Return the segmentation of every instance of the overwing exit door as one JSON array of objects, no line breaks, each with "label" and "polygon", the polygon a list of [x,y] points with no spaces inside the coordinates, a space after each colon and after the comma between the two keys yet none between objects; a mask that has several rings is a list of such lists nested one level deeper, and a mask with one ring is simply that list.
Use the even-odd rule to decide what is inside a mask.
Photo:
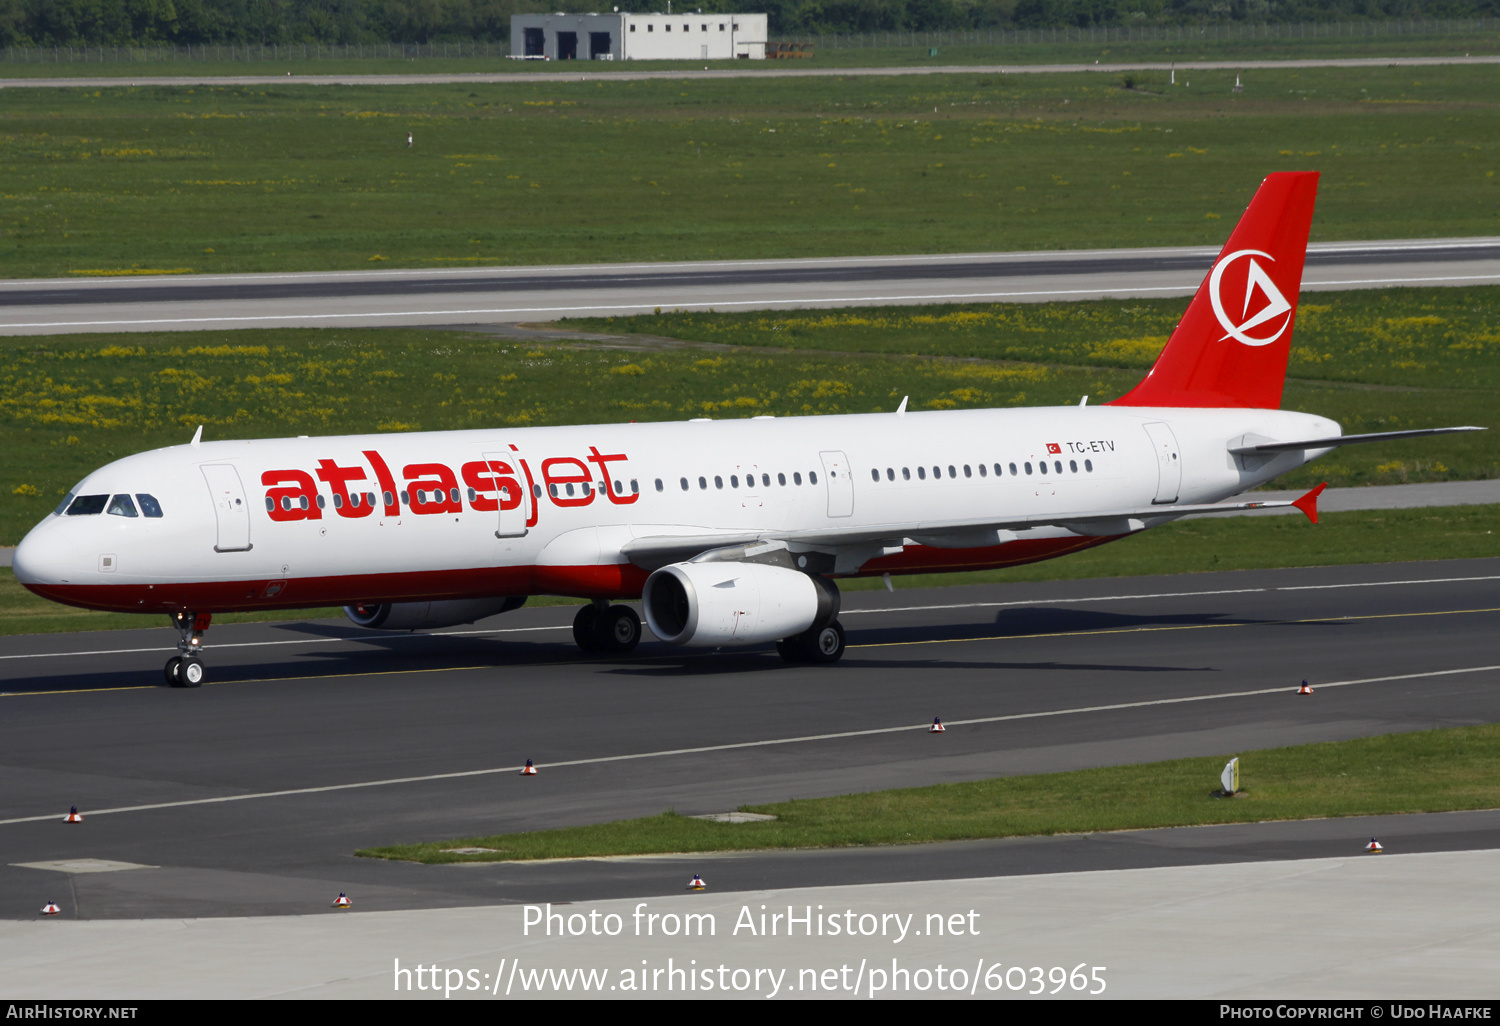
[{"label": "overwing exit door", "polygon": [[833,517],[846,517],[851,515],[854,501],[853,480],[846,455],[841,451],[820,452],[825,474],[828,499],[828,516]]}]

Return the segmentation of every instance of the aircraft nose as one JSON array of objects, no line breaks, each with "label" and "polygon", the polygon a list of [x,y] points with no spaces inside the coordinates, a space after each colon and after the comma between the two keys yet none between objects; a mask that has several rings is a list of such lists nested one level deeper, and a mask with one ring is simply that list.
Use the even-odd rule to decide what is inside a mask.
[{"label": "aircraft nose", "polygon": [[24,585],[58,583],[65,579],[66,550],[57,539],[48,539],[42,525],[27,534],[13,553],[12,566],[15,579]]}]

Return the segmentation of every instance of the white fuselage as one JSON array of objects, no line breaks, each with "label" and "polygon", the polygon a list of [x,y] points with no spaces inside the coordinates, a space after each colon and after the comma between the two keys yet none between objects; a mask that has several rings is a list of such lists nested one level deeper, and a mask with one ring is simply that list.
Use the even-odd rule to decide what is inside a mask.
[{"label": "white fuselage", "polygon": [[989,545],[925,538],[921,523],[1159,506],[1168,520],[1174,505],[1217,501],[1263,483],[1321,453],[1297,451],[1249,464],[1226,451],[1242,439],[1284,440],[1336,436],[1339,425],[1314,415],[1264,409],[1151,409],[1106,406],[1004,409],[484,430],[207,442],[161,449],[118,460],[88,475],[73,495],[154,495],[162,516],[51,515],[29,533],[15,555],[16,576],[35,591],[72,604],[124,610],[221,610],[555,593],[600,598],[637,596],[646,574],[621,551],[631,540],[661,536],[782,535],[828,529],[891,528],[894,544],[883,548],[826,546],[839,574],[906,573],[1000,566],[1063,554],[1101,540],[1057,526],[1025,530]]}]

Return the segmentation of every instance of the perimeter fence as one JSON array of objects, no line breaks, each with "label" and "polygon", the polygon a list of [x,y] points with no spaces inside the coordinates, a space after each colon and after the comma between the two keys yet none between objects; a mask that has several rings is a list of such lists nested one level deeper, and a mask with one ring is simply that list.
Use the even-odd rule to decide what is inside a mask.
[{"label": "perimeter fence", "polygon": [[[1394,19],[1345,22],[1239,23],[1152,26],[1142,25],[856,33],[797,34],[780,36],[770,42],[786,44],[807,44],[817,49],[864,49],[910,47],[981,47],[1010,48],[1039,45],[1193,41],[1239,41],[1476,35],[1500,30],[1500,18],[1467,18],[1463,19]],[[231,44],[67,47],[15,46],[0,48],[0,63],[34,64],[216,62],[303,62],[337,60],[417,60],[437,58],[507,58],[511,52],[508,40],[467,40],[427,43],[355,43]]]}]

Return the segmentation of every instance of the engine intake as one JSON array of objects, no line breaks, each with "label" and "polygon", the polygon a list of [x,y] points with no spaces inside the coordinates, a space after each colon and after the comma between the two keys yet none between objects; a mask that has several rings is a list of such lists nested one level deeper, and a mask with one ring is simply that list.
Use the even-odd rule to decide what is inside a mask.
[{"label": "engine intake", "polygon": [[710,647],[751,645],[784,639],[832,621],[840,609],[840,595],[835,585],[829,580],[790,569],[758,563],[713,561],[679,563],[660,568],[649,577],[643,589],[643,609],[652,632],[663,641],[683,646]]},{"label": "engine intake", "polygon": [[474,599],[384,603],[361,603],[344,606],[345,616],[357,626],[369,629],[400,630],[430,629],[469,623],[518,608],[526,602],[526,596]]}]

